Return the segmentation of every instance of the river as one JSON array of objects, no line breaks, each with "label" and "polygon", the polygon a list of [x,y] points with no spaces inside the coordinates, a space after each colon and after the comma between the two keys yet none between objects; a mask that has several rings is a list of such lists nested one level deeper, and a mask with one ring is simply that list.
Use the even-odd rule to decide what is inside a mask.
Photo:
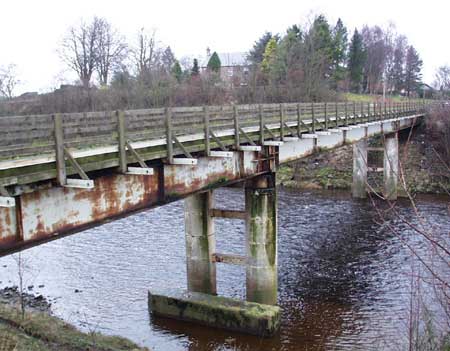
[{"label": "river", "polygon": [[[203,327],[187,323],[150,317],[147,305],[147,291],[153,287],[186,287],[185,249],[182,201],[136,214],[28,250],[21,254],[26,265],[25,284],[33,287],[30,292],[43,294],[51,301],[54,314],[84,330],[124,336],[155,351],[190,350],[357,350],[402,349],[408,337],[407,331],[412,282],[411,273],[419,271],[417,259],[411,252],[411,247],[424,255],[426,248],[423,238],[396,216],[389,216],[388,223],[378,223],[376,211],[371,201],[355,201],[346,193],[298,192],[279,189],[279,304],[283,310],[281,331],[274,338],[266,339]],[[242,221],[218,219],[216,223],[217,252],[242,254],[244,248],[244,227]],[[242,299],[245,294],[245,273],[243,267],[218,264],[218,294]],[[418,198],[418,209],[437,230],[450,233],[448,199],[433,197]],[[244,197],[241,189],[220,189],[216,194],[217,208],[243,209]],[[0,259],[0,288],[17,284],[17,264],[11,255]],[[398,213],[413,223],[418,221],[409,203],[404,200],[397,203]]]}]

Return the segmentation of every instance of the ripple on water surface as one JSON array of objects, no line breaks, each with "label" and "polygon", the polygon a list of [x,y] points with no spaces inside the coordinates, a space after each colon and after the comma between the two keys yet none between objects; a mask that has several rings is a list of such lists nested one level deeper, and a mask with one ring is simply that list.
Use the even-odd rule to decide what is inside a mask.
[{"label": "ripple on water surface", "polygon": [[[279,334],[270,340],[201,327],[186,323],[149,317],[147,306],[147,289],[165,286],[185,288],[186,280],[183,204],[181,201],[108,223],[81,233],[30,249],[23,254],[28,266],[25,283],[52,300],[54,313],[85,330],[96,329],[104,333],[122,335],[155,350],[317,350],[321,349],[358,350],[398,348],[406,321],[410,286],[411,254],[404,244],[406,240],[419,250],[424,249],[423,240],[401,221],[395,218],[388,220],[398,233],[394,233],[387,227],[374,222],[375,211],[370,202],[353,201],[347,194],[303,193],[279,190],[279,303],[283,310],[282,328]],[[217,251],[238,254],[244,252],[244,227],[242,221],[216,220]],[[220,294],[241,298],[245,297],[245,270],[241,267],[218,265],[218,289]],[[433,198],[420,201],[420,209],[436,227],[448,232],[450,228],[446,204]],[[222,189],[216,192],[217,207],[242,210],[244,198],[241,189]],[[0,258],[0,279],[2,287],[13,284],[17,276],[15,261],[10,257]],[[415,220],[410,207],[400,202],[398,209],[400,214]]]}]

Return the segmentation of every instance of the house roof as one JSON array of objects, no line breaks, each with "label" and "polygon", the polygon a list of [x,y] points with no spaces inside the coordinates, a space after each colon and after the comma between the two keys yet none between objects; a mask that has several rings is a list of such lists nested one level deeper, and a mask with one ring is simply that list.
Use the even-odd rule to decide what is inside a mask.
[{"label": "house roof", "polygon": [[[243,52],[233,52],[231,53],[218,53],[221,63],[221,67],[228,66],[242,66],[247,64],[247,53]],[[209,56],[204,56],[199,59],[200,66],[202,67],[206,67],[209,60]]]}]

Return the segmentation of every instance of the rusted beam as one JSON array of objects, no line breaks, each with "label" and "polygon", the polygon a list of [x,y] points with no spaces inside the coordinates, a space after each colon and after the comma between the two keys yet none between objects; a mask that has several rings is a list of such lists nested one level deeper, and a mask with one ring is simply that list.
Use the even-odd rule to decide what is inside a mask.
[{"label": "rusted beam", "polygon": [[[50,187],[36,188],[34,192],[23,193],[15,198],[20,202],[20,217],[16,223],[15,212],[7,208],[0,208],[0,232],[4,239],[0,240],[0,256],[14,250],[24,248],[82,230],[107,220],[128,215],[141,210],[158,206],[181,199],[189,195],[224,186],[231,183],[245,180],[270,171],[252,161],[258,157],[258,152],[231,152],[231,158],[200,157],[195,167],[181,167],[177,165],[164,164],[159,168],[154,168],[155,174],[127,176],[111,171],[95,178],[95,188]],[[18,227],[23,228],[23,236],[18,235]],[[85,183],[93,181],[71,179]]]}]

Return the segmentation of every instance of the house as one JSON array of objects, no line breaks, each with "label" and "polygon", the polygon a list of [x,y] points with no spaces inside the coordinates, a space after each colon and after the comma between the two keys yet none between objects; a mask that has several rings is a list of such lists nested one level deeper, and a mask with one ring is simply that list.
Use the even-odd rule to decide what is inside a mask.
[{"label": "house", "polygon": [[[240,86],[247,85],[249,73],[249,68],[250,66],[247,61],[247,54],[243,52],[235,52],[231,53],[218,53],[221,62],[220,77],[222,81],[232,86]],[[200,68],[202,73],[207,71],[207,65],[211,55],[212,54],[208,51],[207,55],[199,60]]]}]

